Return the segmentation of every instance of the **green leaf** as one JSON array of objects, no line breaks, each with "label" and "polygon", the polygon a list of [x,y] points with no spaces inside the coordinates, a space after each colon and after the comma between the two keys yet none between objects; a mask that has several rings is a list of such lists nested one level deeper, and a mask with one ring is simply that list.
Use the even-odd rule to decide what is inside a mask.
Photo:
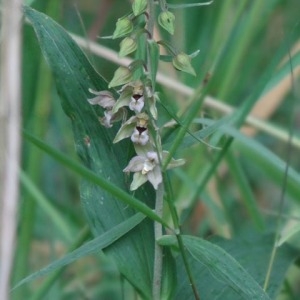
[{"label": "green leaf", "polygon": [[[116,145],[111,144],[118,128],[106,129],[99,124],[98,118],[103,112],[101,108],[91,106],[86,100],[91,97],[88,88],[99,91],[107,89],[107,84],[100,75],[96,72],[80,49],[65,31],[49,17],[25,6],[24,12],[34,28],[44,55],[55,77],[57,89],[60,95],[64,111],[71,119],[77,153],[87,168],[91,170],[91,174],[84,173],[92,178],[95,173],[106,179],[107,184],[112,188],[112,182],[120,188],[113,195],[98,187],[94,183],[87,180],[82,181],[80,193],[82,204],[92,231],[96,237],[128,219],[135,213],[133,209],[118,199],[117,194],[122,197],[120,190],[129,190],[122,171],[128,162],[127,153],[130,145],[126,141]],[[154,241],[152,224],[149,220],[145,220],[124,238],[120,239],[110,247],[106,249],[106,253],[113,257],[120,271],[133,285],[145,299],[151,298],[153,250]],[[135,193],[136,197],[149,206],[153,206],[154,193],[150,186],[148,186]]]},{"label": "green leaf", "polygon": [[[251,276],[236,260],[220,247],[200,238],[191,236],[182,236],[184,244],[187,250],[193,258],[191,265],[192,269],[196,264],[205,266],[213,276],[225,283],[233,289],[244,299],[260,299],[271,300],[258,284]],[[168,245],[170,244],[176,245],[177,241],[176,236],[164,236],[161,241],[165,240]],[[181,297],[178,299],[186,299],[187,297]],[[210,288],[213,288],[213,283],[211,283]],[[208,300],[213,298],[204,297]],[[200,287],[199,290],[201,292]]]},{"label": "green leaf", "polygon": [[283,229],[276,244],[277,247],[281,246],[286,242],[294,237],[295,237],[295,235],[299,236],[300,229],[300,225],[298,221],[294,222],[292,225],[288,223],[286,226],[287,227]]},{"label": "green leaf", "polygon": [[15,289],[24,284],[34,280],[40,277],[50,273],[59,268],[61,268],[87,255],[93,254],[98,252],[107,247],[116,241],[127,233],[135,227],[146,217],[139,213],[118,225],[94,239],[86,243],[80,247],[61,258],[55,261],[46,267],[30,275],[19,282],[13,289]]},{"label": "green leaf", "polygon": [[258,230],[264,228],[264,221],[260,212],[258,206],[256,199],[251,189],[248,181],[244,171],[241,166],[238,159],[234,155],[230,150],[226,155],[228,166],[229,166],[229,170],[235,180],[236,184],[240,191],[240,195],[247,210]]},{"label": "green leaf", "polygon": [[190,8],[202,6],[206,6],[211,4],[215,1],[213,0],[210,1],[194,3],[178,4],[168,4],[168,7],[174,9],[179,9]]},{"label": "green leaf", "polygon": [[[275,182],[280,186],[282,185],[285,169],[287,163],[263,145],[253,139],[247,137],[242,134],[238,131],[233,129],[228,130],[235,138],[233,146],[237,149],[242,152],[245,157],[250,161],[255,161],[255,167],[256,167],[263,171],[263,173]],[[296,201],[299,201],[300,187],[300,176],[298,172],[290,165],[287,176],[286,187],[286,192],[293,196]]]},{"label": "green leaf", "polygon": [[[249,138],[236,129],[223,123],[218,129],[223,135],[226,134],[234,138],[233,147],[239,150],[249,161],[255,161],[255,166],[263,171],[267,176],[280,185],[282,184],[283,175],[285,171],[286,163],[275,154],[253,138]],[[298,195],[300,194],[300,176],[290,165],[289,169],[287,183],[287,192],[297,200],[299,199]],[[196,143],[195,139],[192,136],[186,135],[181,145],[180,149],[184,149],[190,147]],[[194,122],[208,125],[207,129],[211,128],[214,124],[218,124],[223,119],[216,121],[205,119],[198,119]],[[193,133],[193,136],[203,138],[202,130]]]},{"label": "green leaf", "polygon": [[69,157],[63,154],[46,144],[40,140],[34,137],[25,131],[24,130],[24,135],[25,139],[29,141],[59,162],[63,165],[70,169],[90,182],[98,186],[109,193],[116,197],[121,201],[145,215],[149,218],[155,221],[159,222],[165,226],[168,227],[167,223],[160,218],[146,205],[142,202],[136,199],[118,187],[111,183],[106,181],[106,180],[90,170],[69,158]]},{"label": "green leaf", "polygon": [[[244,232],[237,238],[230,240],[225,240],[220,238],[216,238],[211,242],[196,237],[188,236],[183,236],[184,244],[190,255],[189,260],[193,275],[199,292],[202,299],[220,299],[229,300],[252,299],[274,299],[284,279],[285,273],[290,265],[298,255],[297,252],[289,247],[283,247],[278,250],[276,261],[273,268],[271,283],[268,289],[269,297],[261,288],[265,277],[269,258],[274,242],[274,236],[269,234],[265,235],[258,234],[252,231]],[[192,299],[192,290],[186,288],[188,283],[182,262],[178,259],[178,285],[175,299]],[[171,246],[176,245],[176,238],[173,236],[164,236],[161,243]]]}]

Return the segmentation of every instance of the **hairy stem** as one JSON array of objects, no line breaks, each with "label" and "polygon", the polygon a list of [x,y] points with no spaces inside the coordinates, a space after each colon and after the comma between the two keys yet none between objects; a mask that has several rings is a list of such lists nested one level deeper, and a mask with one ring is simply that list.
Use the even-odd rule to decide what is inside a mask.
[{"label": "hairy stem", "polygon": [[[156,241],[162,236],[162,224],[158,222],[154,222],[154,234],[155,238],[154,251],[154,262],[153,277],[152,296],[153,300],[160,300],[162,279],[163,252],[162,246],[158,245]],[[160,183],[156,192],[156,196],[155,209],[156,214],[162,217],[163,211],[163,204],[164,186],[163,182]],[[153,0],[148,0],[148,16],[147,29],[152,39],[155,20],[155,9]],[[154,72],[151,69],[151,59],[150,50],[148,46],[147,51],[147,68],[149,73]],[[161,149],[161,145],[157,145],[157,150]]]},{"label": "hairy stem", "polygon": [[[155,249],[154,258],[154,265],[153,280],[153,284],[152,295],[154,300],[159,300],[160,298],[161,285],[162,275],[163,251],[162,247],[156,243],[156,240],[160,238],[162,235],[162,226],[159,222],[155,222],[154,225],[155,242],[154,251]],[[161,183],[158,188],[156,192],[156,199],[155,210],[156,214],[162,217],[163,211],[163,203],[164,187],[163,183]]]}]

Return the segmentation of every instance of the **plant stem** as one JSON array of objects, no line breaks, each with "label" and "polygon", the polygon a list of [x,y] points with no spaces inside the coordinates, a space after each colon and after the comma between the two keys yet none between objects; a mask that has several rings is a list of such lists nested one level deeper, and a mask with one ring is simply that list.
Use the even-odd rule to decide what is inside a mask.
[{"label": "plant stem", "polygon": [[[150,34],[152,39],[153,35],[153,31],[155,22],[155,8],[154,1],[152,0],[148,0],[148,14],[149,18],[147,24],[147,30]],[[148,56],[148,62],[150,58]]]},{"label": "plant stem", "polygon": [[[160,300],[161,296],[162,275],[163,255],[163,250],[161,246],[156,242],[162,235],[162,224],[155,221],[154,224],[154,235],[155,239],[154,248],[154,262],[153,277],[152,296],[153,300]],[[164,186],[163,182],[160,183],[156,192],[155,212],[158,216],[162,217],[163,211],[163,206]],[[148,0],[148,12],[149,18],[147,24],[147,29],[152,39],[155,19],[155,9],[153,0]],[[151,59],[150,50],[147,46],[147,68],[149,73],[154,72],[151,69]],[[161,145],[158,145],[157,151],[161,148]],[[160,154],[158,153],[158,157]]]},{"label": "plant stem", "polygon": [[196,300],[200,300],[200,297],[195,283],[193,277],[189,264],[188,259],[186,254],[186,250],[181,236],[181,232],[178,215],[174,203],[171,199],[175,199],[172,195],[172,189],[169,178],[165,176],[166,189],[167,195],[166,199],[168,203],[172,218],[175,228],[175,232],[179,248],[183,261],[184,265],[189,281],[191,287],[193,291],[194,297]]},{"label": "plant stem", "polygon": [[181,233],[177,233],[176,236],[181,254],[182,256],[183,262],[188,276],[191,288],[192,288],[195,299],[196,300],[200,300],[200,297],[197,289],[191,271],[186,254],[186,250],[184,244],[182,240]]},{"label": "plant stem", "polygon": [[289,47],[289,59],[291,75],[291,80],[292,92],[293,96],[290,101],[290,105],[292,113],[289,124],[289,138],[286,150],[286,161],[285,172],[284,170],[282,185],[278,210],[276,229],[276,234],[274,239],[274,243],[272,251],[269,262],[265,280],[263,288],[265,292],[269,285],[269,283],[274,264],[278,246],[277,243],[279,239],[280,235],[280,230],[282,222],[282,216],[284,205],[287,186],[288,174],[290,166],[290,162],[292,157],[292,138],[294,134],[295,125],[294,123],[296,119],[295,111],[297,101],[299,99],[296,94],[296,86],[292,61],[291,53]]},{"label": "plant stem", "polygon": [[[155,237],[154,254],[154,260],[153,283],[153,287],[152,292],[153,300],[159,300],[160,298],[162,276],[163,250],[162,247],[156,242],[161,236],[162,238],[162,226],[163,225],[158,222],[154,222],[154,233]],[[163,211],[163,204],[164,186],[162,182],[161,185],[160,183],[156,192],[156,199],[155,210],[156,214],[162,217]]]},{"label": "plant stem", "polygon": [[15,249],[15,244],[17,221],[17,209],[19,193],[19,183],[18,174],[20,158],[21,140],[20,133],[21,119],[21,115],[20,111],[21,107],[21,33],[22,27],[21,0],[8,0],[2,1],[1,42],[1,51],[0,63],[1,67],[0,74],[1,79],[0,86],[0,221],[0,260],[1,264],[0,275],[0,299],[3,300],[9,299],[10,283],[11,275],[13,267],[13,261]]}]

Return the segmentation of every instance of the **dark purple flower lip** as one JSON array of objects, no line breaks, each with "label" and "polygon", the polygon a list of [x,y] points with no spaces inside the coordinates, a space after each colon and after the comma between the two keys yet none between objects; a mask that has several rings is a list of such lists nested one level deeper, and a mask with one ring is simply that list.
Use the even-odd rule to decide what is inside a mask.
[{"label": "dark purple flower lip", "polygon": [[143,95],[135,94],[131,96],[136,100],[136,101],[140,99],[142,96]]},{"label": "dark purple flower lip", "polygon": [[138,126],[136,126],[136,128],[140,135],[141,134],[143,133],[143,132],[147,130],[147,128]]}]

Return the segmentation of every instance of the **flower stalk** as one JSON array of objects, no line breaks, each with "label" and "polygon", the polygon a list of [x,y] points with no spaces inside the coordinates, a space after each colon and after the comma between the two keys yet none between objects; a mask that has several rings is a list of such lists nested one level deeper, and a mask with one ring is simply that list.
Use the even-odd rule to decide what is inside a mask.
[{"label": "flower stalk", "polygon": [[[132,12],[123,17],[118,19],[112,39],[121,38],[119,56],[125,56],[137,50],[141,36],[146,34],[146,50],[145,57],[133,60],[129,65],[119,67],[115,72],[113,77],[108,86],[109,89],[119,87],[118,96],[112,91],[96,91],[89,89],[93,97],[87,100],[92,105],[99,105],[103,110],[103,116],[99,117],[100,123],[108,128],[112,127],[114,122],[123,121],[114,139],[113,144],[128,138],[133,143],[135,154],[129,161],[123,172],[128,173],[133,173],[130,191],[136,190],[148,181],[156,191],[155,211],[161,220],[163,216],[164,195],[165,187],[163,172],[168,169],[180,166],[184,163],[184,159],[174,160],[168,152],[163,150],[160,133],[157,120],[159,116],[156,105],[160,98],[155,90],[156,76],[160,57],[159,50],[159,43],[152,38],[155,21],[171,34],[173,34],[175,17],[167,8],[165,1],[160,1],[161,12],[156,17],[155,0],[134,0],[132,6]],[[162,223],[154,222],[154,232],[155,238],[152,295],[152,299],[157,300],[161,299],[163,262],[163,249],[156,241],[162,237],[163,233]],[[177,70],[196,75],[191,63],[191,56],[171,49],[171,54],[173,58],[173,65]],[[180,234],[178,216],[174,204],[168,201],[176,233]]]},{"label": "flower stalk", "polygon": [[[161,294],[162,277],[163,255],[163,250],[161,246],[156,242],[155,242],[154,249],[154,267],[153,278],[152,295],[154,300],[158,300],[162,298],[160,296]],[[162,217],[163,213],[163,206],[164,186],[162,182],[158,187],[156,194],[155,210],[156,214]],[[154,225],[154,229],[155,241],[156,241],[160,239],[162,237],[163,233],[162,224],[158,223],[160,222],[155,222]]]}]

